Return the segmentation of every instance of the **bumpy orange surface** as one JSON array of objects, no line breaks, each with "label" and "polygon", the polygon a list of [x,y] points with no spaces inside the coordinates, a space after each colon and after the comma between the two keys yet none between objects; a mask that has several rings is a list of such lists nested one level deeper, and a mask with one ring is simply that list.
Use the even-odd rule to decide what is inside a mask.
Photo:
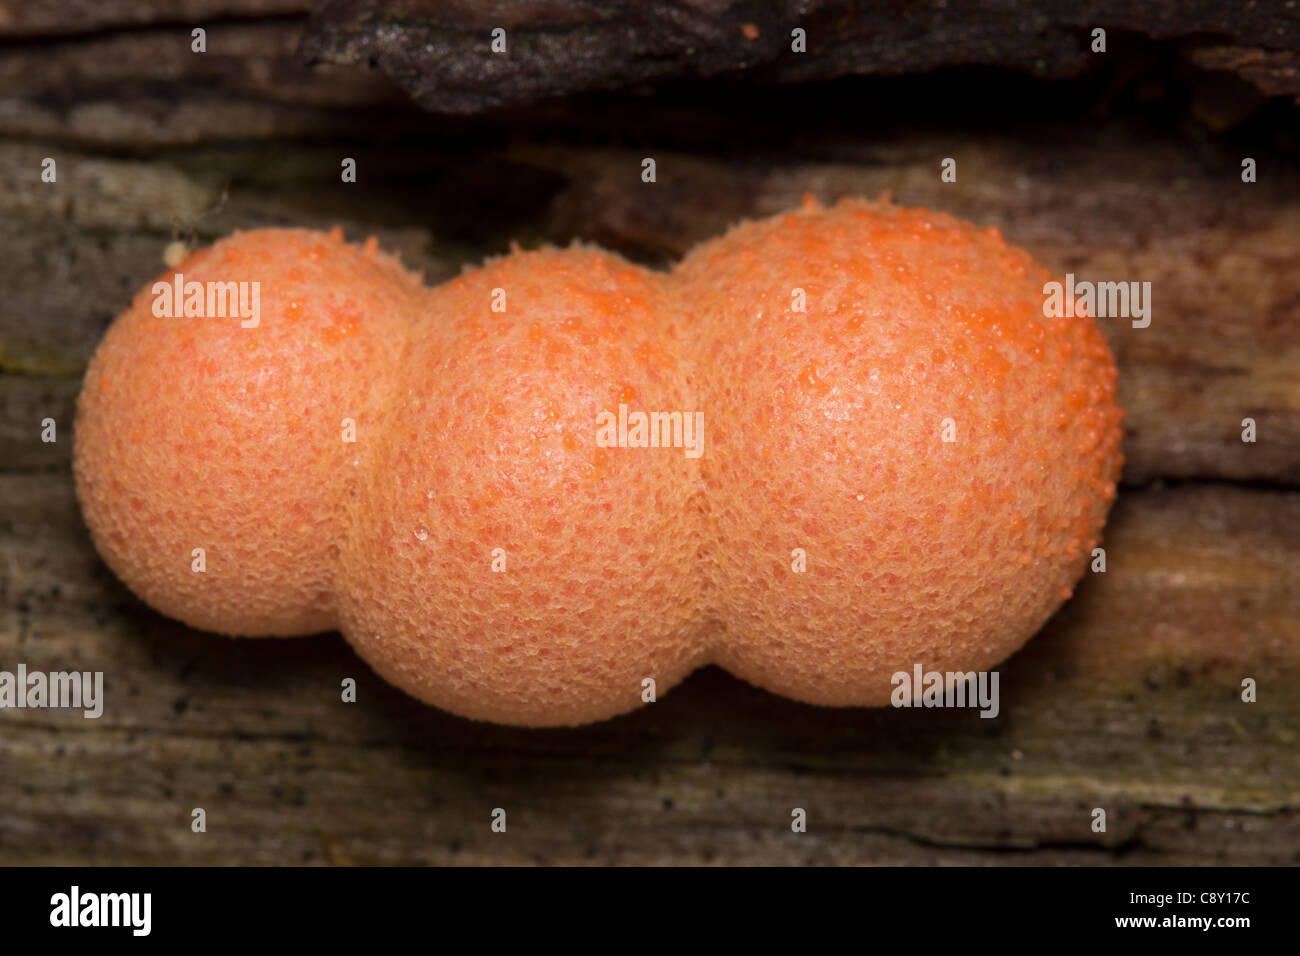
[{"label": "bumpy orange surface", "polygon": [[[1069,595],[1099,537],[1121,464],[1114,361],[1092,319],[1043,317],[1045,271],[996,233],[926,211],[847,201],[746,224],[694,250],[670,275],[655,274],[588,246],[511,254],[431,290],[377,249],[298,229],[239,233],[177,267],[187,281],[260,282],[260,320],[155,317],[150,286],[111,327],[89,368],[78,408],[75,462],[79,497],[95,542],[109,564],[146,602],[196,627],[239,635],[296,635],[337,627],[382,676],[423,700],[469,717],[522,725],[579,724],[627,711],[708,661],[778,693],[819,704],[884,705],[895,671],[987,669],[1017,649]],[[599,415],[644,412],[704,414],[700,447],[607,447]]]}]

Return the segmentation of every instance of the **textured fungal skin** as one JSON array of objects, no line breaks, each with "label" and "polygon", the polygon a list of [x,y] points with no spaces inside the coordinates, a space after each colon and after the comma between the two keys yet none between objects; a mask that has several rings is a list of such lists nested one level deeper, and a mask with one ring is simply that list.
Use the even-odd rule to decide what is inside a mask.
[{"label": "textured fungal skin", "polygon": [[[651,677],[658,695],[708,661],[784,696],[827,705],[884,705],[896,670],[984,670],[1016,651],[1070,594],[1098,540],[1122,465],[1114,360],[1092,319],[1043,317],[1045,271],[995,232],[926,211],[850,200],[745,224],[695,250],[666,276],[588,246],[513,253],[432,289],[374,247],[297,229],[238,233],[177,267],[187,280],[260,282],[260,325],[244,329],[236,318],[155,318],[148,286],[110,329],[88,369],[78,409],[75,460],[78,494],[95,543],[111,568],[149,604],[198,628],[248,636],[305,634],[338,627],[379,674],[422,700],[473,718],[520,725],[576,725],[638,707]],[[704,450],[600,447],[596,416],[619,408],[704,413]],[[192,549],[205,548],[206,571],[192,571]],[[355,421],[355,442],[343,441],[343,419]]]},{"label": "textured fungal skin", "polygon": [[[358,651],[386,678],[412,694],[459,713],[512,724],[580,723],[637,707],[645,676],[665,690],[705,661],[697,567],[699,463],[677,450],[601,448],[594,443],[596,417],[621,403],[652,409],[699,408],[687,385],[666,279],[596,250],[573,248],[511,255],[434,289],[392,380],[386,417],[378,424],[358,514],[342,563],[342,628]],[[505,290],[505,314],[488,311],[494,289]],[[495,548],[503,549],[504,571],[492,570]]]},{"label": "textured fungal skin", "polygon": [[[391,257],[345,245],[340,235],[296,230],[258,230],[221,241],[159,277],[164,282],[179,270],[188,281],[260,282],[260,323],[245,329],[238,318],[176,318],[155,316],[150,282],[111,326],[92,359],[79,399],[74,453],[78,497],[96,545],[110,567],[147,603],[195,627],[235,635],[296,635],[335,627],[335,574],[342,489],[355,479],[356,445],[341,442],[342,418],[363,420],[368,381],[394,360],[393,345],[417,313],[423,286]],[[192,571],[194,548],[204,548],[205,574]]]},{"label": "textured fungal skin", "polygon": [[[1042,288],[1051,276],[997,233],[920,209],[844,202],[827,211],[815,206],[740,227],[693,250],[673,274],[684,314],[699,333],[696,367],[728,371],[702,378],[702,406],[720,412],[703,468],[710,517],[712,613],[728,624],[711,657],[727,669],[776,693],[824,705],[888,703],[892,674],[922,662],[926,670],[969,671],[993,666],[1019,648],[1069,595],[1099,537],[1119,473],[1122,412],[1114,404],[1116,369],[1103,337],[1091,319],[1044,317]],[[807,312],[792,311],[792,289],[804,290]],[[807,571],[793,571],[793,548],[805,549]]]}]

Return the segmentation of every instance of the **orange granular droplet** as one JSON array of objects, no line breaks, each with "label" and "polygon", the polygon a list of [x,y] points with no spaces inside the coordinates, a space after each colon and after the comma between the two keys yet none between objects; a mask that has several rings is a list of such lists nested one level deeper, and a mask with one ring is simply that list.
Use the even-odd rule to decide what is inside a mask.
[{"label": "orange granular droplet", "polygon": [[[782,695],[820,704],[885,705],[895,671],[989,668],[1016,650],[1072,591],[1116,493],[1122,432],[1113,359],[1093,320],[1043,316],[1045,271],[1000,235],[938,213],[850,199],[825,208],[808,194],[797,211],[745,224],[695,248],[667,275],[587,247],[513,252],[430,290],[377,244],[347,245],[341,231],[251,230],[219,242],[186,262],[187,281],[259,281],[264,321],[156,321],[145,293],[111,326],[88,368],[75,430],[76,487],[91,534],[108,564],[149,604],[198,628],[245,635],[285,635],[339,629],[377,672],[421,699],[474,718],[524,725],[584,724],[639,706],[643,676],[654,674],[660,692],[709,661]],[[206,577],[196,582],[189,554],[210,547]],[[508,312],[489,313],[495,289],[512,290]],[[792,289],[805,291],[806,313],[791,311]]]}]

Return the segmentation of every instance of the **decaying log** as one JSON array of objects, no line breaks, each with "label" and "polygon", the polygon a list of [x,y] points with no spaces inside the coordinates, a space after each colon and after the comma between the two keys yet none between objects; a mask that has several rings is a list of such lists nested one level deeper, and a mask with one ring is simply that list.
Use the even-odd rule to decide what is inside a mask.
[{"label": "decaying log", "polygon": [[184,0],[179,3],[175,0],[60,0],[56,2],[36,3],[8,2],[0,13],[0,37],[47,38],[143,27],[159,23],[192,22],[197,25],[234,18],[244,19],[304,15],[312,8],[309,0]]},{"label": "decaying log", "polygon": [[[511,238],[565,242],[580,236],[661,266],[737,220],[792,208],[807,191],[829,202],[842,196],[890,194],[901,203],[927,205],[998,228],[1057,271],[1096,281],[1151,282],[1152,324],[1139,330],[1123,319],[1102,322],[1121,363],[1121,400],[1127,410],[1125,482],[1136,485],[1159,479],[1211,478],[1296,485],[1300,482],[1300,186],[1295,169],[1261,156],[1260,182],[1241,183],[1236,154],[1203,148],[1193,156],[1170,141],[1063,125],[1047,137],[1009,133],[961,141],[920,136],[843,153],[837,162],[719,160],[655,150],[660,175],[654,185],[640,181],[641,151],[519,145],[493,158],[500,169],[533,170],[541,197],[532,224],[516,218],[497,251]],[[229,177],[189,174],[163,164],[103,159],[62,150],[64,182],[55,190],[31,176],[0,198],[0,254],[13,264],[0,300],[0,361],[8,371],[64,378],[78,375],[105,326],[143,284],[162,270],[162,248],[176,236],[206,242],[234,229],[270,225],[343,226],[355,238],[372,232],[435,282],[482,256],[439,244],[427,228],[373,223],[378,211],[395,223],[407,212],[375,203],[374,194],[336,183],[336,151],[287,146],[277,150],[277,171],[239,170],[249,184],[231,191]],[[0,451],[17,463],[60,453],[30,447],[29,405],[18,399],[0,417]],[[475,159],[449,161],[447,191],[489,209],[499,180],[479,177]],[[42,148],[0,141],[0,161],[14,168],[39,169]],[[52,415],[69,422],[72,388],[54,389]],[[949,154],[959,161],[958,183],[939,182],[938,161]],[[1087,137],[1092,147],[1063,154],[1049,143]],[[1242,442],[1243,419],[1256,423],[1257,442]],[[51,387],[24,382],[10,388],[29,395]],[[281,183],[298,172],[303,177],[290,192]],[[400,171],[402,157],[380,160]]]},{"label": "decaying log", "polygon": [[[1273,166],[1265,180],[1246,185],[1239,177],[1240,154],[1210,150],[1195,154],[1139,131],[1086,132],[1079,126],[1062,126],[1043,133],[986,135],[976,141],[911,135],[905,145],[879,144],[839,163],[736,163],[654,152],[660,179],[651,187],[638,176],[643,152],[523,147],[513,157],[568,174],[571,185],[553,203],[550,233],[555,239],[576,234],[629,251],[672,258],[743,217],[766,216],[795,206],[806,192],[828,202],[846,196],[890,194],[896,202],[940,208],[983,225],[994,225],[1057,272],[1095,281],[1151,282],[1152,324],[1142,329],[1121,318],[1101,322],[1121,365],[1121,401],[1126,409],[1125,481],[1136,485],[1158,478],[1213,478],[1300,484],[1300,179],[1290,165]],[[941,156],[958,160],[958,183],[942,183],[937,174]],[[1242,443],[1242,421],[1250,417],[1266,440]],[[1055,144],[1086,139],[1089,147],[1062,152]]]},{"label": "decaying log", "polygon": [[[102,719],[49,710],[0,710],[0,863],[1300,863],[1300,285],[1300,181],[1292,113],[1300,20],[1286,4],[1003,4],[972,27],[973,0],[890,6],[836,0],[770,5],[692,0],[494,5],[406,0],[365,16],[354,3],[268,0],[79,1],[0,4],[0,666],[104,671],[107,697]],[[434,283],[509,247],[587,238],[658,269],[738,220],[791,208],[809,191],[823,200],[884,193],[1000,229],[1054,269],[1083,279],[1151,282],[1152,324],[1102,321],[1120,365],[1128,467],[1104,542],[1108,562],[1025,649],[1001,667],[1001,714],[986,721],[970,710],[820,710],[769,695],[710,667],[634,714],[577,730],[529,731],[472,723],[421,705],[375,677],[337,635],[290,641],[235,641],[195,632],[148,609],[97,558],[77,510],[70,471],[73,410],[82,371],[109,321],[161,270],[168,243],[206,244],[239,228],[342,225],[350,240],[373,234]],[[977,72],[797,85],[849,73],[898,74],[990,63],[1040,77],[1081,77],[1052,86]],[[810,55],[788,55],[792,10],[807,24]],[[511,58],[484,56],[494,26],[508,29]],[[1109,60],[1088,52],[1091,26],[1111,30]],[[190,21],[208,30],[208,54],[190,52]],[[509,810],[508,835],[489,832],[492,808]],[[340,183],[341,158],[358,158],[358,183]],[[808,809],[808,833],[790,832],[791,807]],[[344,677],[359,681],[358,704],[339,701]],[[190,831],[192,808],[208,811],[208,833]],[[957,182],[939,180],[942,158],[957,160]],[[900,89],[918,94],[917,106],[890,109]],[[1095,807],[1108,810],[1107,833],[1090,829]],[[41,182],[43,159],[57,161],[57,183]],[[1241,181],[1244,158],[1256,160],[1257,183]],[[1257,442],[1241,442],[1244,418],[1256,421]],[[656,181],[641,181],[643,158],[656,159]],[[55,420],[58,441],[41,441],[43,420]],[[1257,683],[1257,702],[1242,702],[1244,679]]]},{"label": "decaying log", "polygon": [[[710,668],[634,714],[578,730],[531,731],[471,723],[425,707],[377,679],[338,637],[295,640],[233,640],[191,631],[143,607],[99,562],[84,533],[67,474],[0,475],[0,563],[5,569],[0,666],[21,659],[33,668],[103,670],[107,704],[98,721],[61,711],[19,710],[0,713],[0,856],[8,863],[428,863],[434,862],[805,863],[1300,863],[1300,539],[1300,494],[1207,486],[1123,493],[1107,532],[1108,571],[1085,580],[1076,599],[1000,671],[1002,713],[987,721],[972,711],[821,709],[782,700]],[[508,835],[492,835],[488,824],[493,807],[508,809]],[[809,811],[808,834],[790,833],[791,807]],[[344,677],[357,678],[358,704],[339,702]],[[1108,809],[1108,832],[1090,831],[1092,808]],[[208,833],[188,829],[193,807],[207,810]],[[1258,682],[1258,703],[1240,701],[1245,676]]]},{"label": "decaying log", "polygon": [[[1218,62],[1274,90],[1287,63],[1275,63],[1268,53],[1300,47],[1300,21],[1285,1],[1228,7],[1206,0],[1169,5],[1120,3],[1098,0],[1063,5],[1017,2],[992,5],[976,0],[933,0],[886,6],[867,0],[788,0],[769,4],[729,0],[558,0],[546,4],[493,5],[435,0],[327,0],[314,11],[302,50],[306,61],[353,65],[372,61],[424,107],[439,112],[468,113],[586,90],[620,88],[678,77],[748,74],[761,82],[805,82],[858,74],[895,75],[955,66],[993,64],[1048,78],[1076,77],[1092,63],[1092,30],[1097,27],[1161,39],[1219,37],[1250,52]],[[804,52],[797,52],[795,29],[804,31]],[[1295,93],[1284,80],[1279,91]]]}]

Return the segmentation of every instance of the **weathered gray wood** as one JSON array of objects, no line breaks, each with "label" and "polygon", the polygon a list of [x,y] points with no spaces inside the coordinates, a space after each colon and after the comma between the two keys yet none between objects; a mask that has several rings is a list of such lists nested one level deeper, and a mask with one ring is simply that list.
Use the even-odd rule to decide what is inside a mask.
[{"label": "weathered gray wood", "polygon": [[[40,710],[0,710],[0,863],[1297,863],[1300,840],[1300,177],[1285,135],[1250,144],[1072,118],[1028,132],[873,131],[866,106],[861,130],[675,101],[625,100],[540,104],[497,119],[454,121],[418,113],[363,64],[331,73],[304,68],[295,49],[306,23],[295,0],[194,0],[187,15],[211,19],[207,60],[191,54],[165,3],[17,4],[0,24],[0,567],[0,668],[104,670],[108,699],[102,720]],[[970,712],[823,710],[776,698],[710,668],[638,713],[580,730],[528,731],[471,723],[420,705],[376,678],[337,635],[290,641],[234,641],[192,631],[143,606],[98,561],[79,518],[69,472],[73,409],[82,370],[106,325],[163,265],[168,242],[209,242],[238,228],[342,225],[352,240],[372,234],[435,282],[518,239],[526,244],[587,237],[659,268],[740,218],[784,210],[810,190],[824,200],[883,192],[999,228],[1054,268],[1094,279],[1151,280],[1155,306],[1150,329],[1104,322],[1120,364],[1129,466],[1105,541],[1109,563],[1002,672],[1002,716],[983,721]],[[1293,94],[1294,49],[1193,48],[1190,63],[1238,72],[1269,93]],[[1260,105],[1202,94],[1200,77],[1191,109],[1204,128],[1231,129]],[[339,161],[360,155],[360,183],[340,184]],[[1244,149],[1259,161],[1259,183],[1240,183]],[[358,679],[360,703],[339,702],[339,681]],[[790,833],[791,808],[808,809],[809,833]],[[508,834],[489,832],[492,808],[508,809]],[[958,182],[940,183],[938,161],[957,158]],[[38,180],[43,157],[58,159],[58,184]],[[209,833],[189,831],[191,808],[208,810]],[[658,159],[658,183],[639,181],[645,154]],[[1240,702],[1242,678],[1258,681],[1259,703]],[[1258,443],[1240,442],[1241,418],[1257,420]],[[1090,831],[1093,807],[1108,809],[1108,833]],[[58,421],[57,443],[39,441],[44,417]],[[612,149],[609,128],[633,145]]]},{"label": "weathered gray wood", "polygon": [[[655,151],[660,182],[648,187],[636,175],[643,152],[520,146],[514,157],[570,176],[571,184],[554,202],[550,227],[554,236],[578,234],[623,248],[676,256],[742,217],[770,215],[792,207],[808,192],[828,202],[844,196],[890,194],[897,203],[938,208],[1000,230],[1055,271],[1094,281],[1150,281],[1153,319],[1146,329],[1115,318],[1101,322],[1120,363],[1120,399],[1127,411],[1124,481],[1136,485],[1158,478],[1215,478],[1300,484],[1300,179],[1291,160],[1259,158],[1269,171],[1252,185],[1240,181],[1240,154],[1205,145],[1192,153],[1174,141],[1132,131],[1069,125],[1043,132],[991,134],[974,139],[915,134],[843,152],[842,162],[737,163]],[[937,168],[945,155],[958,160],[958,182],[941,183]],[[1242,419],[1256,420],[1258,442],[1242,443]],[[1059,144],[1087,140],[1088,148],[1061,151]]]},{"label": "weathered gray wood", "polygon": [[[583,90],[621,88],[672,77],[732,75],[745,71],[766,82],[824,80],[849,75],[919,73],[947,66],[993,64],[1051,78],[1076,76],[1096,64],[1092,31],[1099,26],[1112,33],[1106,52],[1114,56],[1134,41],[1126,34],[1185,40],[1193,49],[1213,34],[1264,60],[1245,67],[1238,55],[1218,63],[1256,82],[1295,91],[1289,63],[1267,60],[1270,50],[1293,50],[1300,41],[1300,26],[1286,0],[1238,6],[1230,17],[1212,0],[1187,0],[1177,5],[1121,4],[1097,0],[1050,6],[1028,0],[993,4],[968,0],[924,0],[888,7],[866,0],[822,0],[761,4],[696,0],[611,0],[598,6],[578,0],[559,0],[514,8],[445,3],[440,0],[326,0],[313,13],[303,51],[309,60],[342,64],[374,62],[430,110],[467,113]],[[509,55],[495,55],[489,46],[494,28],[505,30]],[[793,29],[803,30],[803,51],[795,52]]]},{"label": "weathered gray wood", "polygon": [[[0,858],[5,862],[261,863],[326,862],[953,863],[1300,863],[1300,529],[1300,494],[1203,486],[1125,493],[1107,533],[1109,571],[1085,582],[1074,602],[1002,670],[1002,715],[989,721],[968,712],[818,709],[785,701],[710,669],[631,716],[576,730],[531,731],[471,723],[423,706],[375,678],[337,636],[280,641],[232,640],[191,631],[144,608],[102,567],[86,539],[66,474],[0,475],[0,566],[5,567],[0,667],[104,670],[107,704],[99,721],[52,711],[0,711]],[[1248,675],[1259,683],[1259,703],[1240,702],[1240,681]],[[339,702],[339,681],[358,678],[359,703]],[[788,830],[793,806],[810,812],[806,836]],[[208,811],[209,833],[189,832],[192,807]],[[508,812],[507,835],[488,830],[495,806]],[[1108,833],[1088,828],[1094,806],[1108,810]]]},{"label": "weathered gray wood", "polygon": [[[932,206],[1000,229],[1056,270],[1089,279],[1151,282],[1152,325],[1138,330],[1122,319],[1102,322],[1121,365],[1121,401],[1127,411],[1125,483],[1204,478],[1300,485],[1300,176],[1282,157],[1263,157],[1260,183],[1241,183],[1237,155],[1207,146],[1192,156],[1171,141],[1102,132],[1091,149],[1062,153],[1039,135],[1003,134],[960,143],[919,136],[844,153],[841,162],[746,164],[659,152],[660,182],[640,183],[640,152],[521,146],[488,158],[508,176],[520,169],[568,181],[534,222],[516,223],[514,235],[563,243],[578,235],[662,265],[737,220],[790,208],[808,191],[830,202],[841,196],[891,194],[900,203]],[[0,256],[15,266],[0,282],[0,369],[65,378],[79,373],[109,321],[144,283],[163,270],[162,250],[175,237],[204,243],[236,229],[270,225],[343,226],[353,239],[372,234],[435,282],[484,252],[436,242],[428,227],[402,223],[398,196],[337,184],[338,152],[300,145],[276,147],[274,168],[254,163],[238,168],[245,184],[232,191],[218,169],[239,160],[218,147],[187,159],[194,173],[164,162],[105,159],[81,152],[63,152],[60,184],[41,184],[35,174],[44,148],[0,140],[0,163],[34,172],[0,197]],[[33,426],[21,401],[0,411],[0,453],[22,462],[33,452],[3,443]],[[452,162],[447,194],[482,188],[485,206],[495,200],[466,160]],[[372,177],[410,173],[411,157],[379,156]],[[959,182],[942,184],[936,173],[938,158],[956,152]],[[1256,421],[1257,442],[1240,441],[1245,418]],[[1083,137],[1083,128],[1071,125],[1056,138]]]},{"label": "weathered gray wood", "polygon": [[183,4],[172,0],[61,0],[61,2],[10,4],[0,19],[0,38],[65,36],[144,26],[161,22],[168,23],[191,21],[197,25],[233,18],[251,18],[305,14],[312,5],[306,0],[184,0]]}]

